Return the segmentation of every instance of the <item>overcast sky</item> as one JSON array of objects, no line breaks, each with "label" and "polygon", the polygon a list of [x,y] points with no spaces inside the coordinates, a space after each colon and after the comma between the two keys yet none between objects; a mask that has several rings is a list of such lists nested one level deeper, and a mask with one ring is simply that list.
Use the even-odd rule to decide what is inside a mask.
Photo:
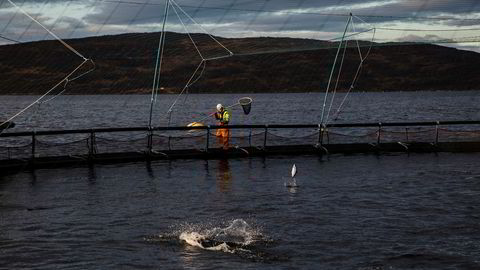
[{"label": "overcast sky", "polygon": [[[480,0],[286,0],[175,0],[171,5],[166,27],[168,31],[186,32],[183,23],[189,32],[209,32],[215,35],[229,37],[275,36],[321,39],[331,39],[341,36],[350,12],[354,14],[355,31],[367,30],[373,27],[377,28],[376,41],[426,41],[453,42],[445,45],[478,50],[480,31]],[[69,38],[130,32],[143,32],[160,31],[165,7],[165,0],[38,0],[13,0],[13,2],[26,11],[52,31],[62,38]],[[0,43],[5,44],[17,41],[22,42],[52,38],[47,33],[6,0],[0,0]],[[367,39],[371,38],[371,32],[367,32],[355,38]]]}]

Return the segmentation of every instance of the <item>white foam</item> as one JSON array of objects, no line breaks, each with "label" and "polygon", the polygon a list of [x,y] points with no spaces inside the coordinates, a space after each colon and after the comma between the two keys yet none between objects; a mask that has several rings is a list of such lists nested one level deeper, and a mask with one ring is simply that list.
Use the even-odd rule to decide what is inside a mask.
[{"label": "white foam", "polygon": [[196,232],[182,232],[179,237],[179,239],[183,241],[192,246],[195,246],[200,248],[204,248],[202,244],[201,243],[202,240],[205,240],[205,236],[202,235]]},{"label": "white foam", "polygon": [[285,180],[285,186],[288,187],[298,187],[297,182],[295,177],[288,179]]},{"label": "white foam", "polygon": [[[236,219],[228,226],[224,228],[220,228],[216,227],[209,230],[197,231],[191,230],[180,232],[179,239],[189,245],[208,250],[216,251],[220,251],[232,253],[241,246],[245,246],[251,244],[256,236],[256,232],[252,230],[248,223],[241,219]],[[206,247],[202,244],[206,241],[213,242],[217,245]]]}]

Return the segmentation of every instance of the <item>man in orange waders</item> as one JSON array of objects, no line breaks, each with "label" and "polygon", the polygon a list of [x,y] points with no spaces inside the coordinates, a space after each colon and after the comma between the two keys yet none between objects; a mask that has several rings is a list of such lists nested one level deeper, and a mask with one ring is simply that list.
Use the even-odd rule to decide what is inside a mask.
[{"label": "man in orange waders", "polygon": [[[226,110],[224,108],[222,104],[218,104],[216,108],[218,110],[215,114],[215,118],[219,121],[218,125],[223,126],[227,126],[229,122],[230,118],[230,113]],[[217,129],[216,136],[217,136],[217,140],[220,145],[222,145],[224,150],[227,150],[229,146],[229,129],[225,129],[221,128],[223,129]]]}]

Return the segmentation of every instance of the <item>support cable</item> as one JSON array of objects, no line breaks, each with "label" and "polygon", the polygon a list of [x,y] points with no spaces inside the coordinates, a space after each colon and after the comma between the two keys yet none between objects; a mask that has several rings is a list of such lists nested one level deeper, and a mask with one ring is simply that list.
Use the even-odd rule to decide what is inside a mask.
[{"label": "support cable", "polygon": [[331,98],[329,107],[328,112],[326,116],[326,121],[324,122],[328,122],[328,121],[333,104],[336,94],[337,91],[340,78],[343,67],[345,57],[348,43],[348,40],[345,40],[345,43],[341,61],[340,64],[339,70],[338,72],[336,81],[334,89],[332,94],[332,98]]},{"label": "support cable", "polygon": [[1,40],[2,39],[16,43],[22,43],[20,41],[8,38],[2,35],[0,35]]},{"label": "support cable", "polygon": [[[22,13],[43,28],[63,45],[72,52],[84,60],[79,65],[59,82],[45,93],[30,104],[6,120],[2,123],[0,125],[6,124],[6,123],[11,121],[23,113],[36,104],[40,102],[48,95],[59,86],[63,83],[64,85],[64,90],[61,92],[65,91],[67,85],[69,81],[75,80],[91,72],[95,69],[95,65],[93,61],[85,57],[64,41],[47,28],[41,23],[30,15],[25,10],[18,6],[10,0],[6,0],[15,7]],[[77,76],[71,77],[87,63],[87,62],[91,62],[94,67],[86,71]],[[57,94],[54,98],[59,95]]]},{"label": "support cable", "polygon": [[179,20],[187,34],[189,38],[196,50],[200,57],[201,57],[202,61],[206,60],[205,59],[202,54],[193,38],[192,37],[185,24],[178,13],[175,7],[176,6],[172,6],[173,9]]},{"label": "support cable", "polygon": [[97,30],[95,35],[97,35],[102,31],[104,26],[108,23],[113,16],[113,14],[117,11],[120,6],[121,3],[117,3],[117,4],[109,14],[104,22],[98,29],[99,30]]},{"label": "support cable", "polygon": [[63,83],[68,82],[69,78],[83,66],[86,62],[87,62],[92,60],[86,59],[70,73],[63,79],[49,90],[30,104],[2,123],[0,123],[0,126],[6,124],[6,123],[11,121],[39,102],[45,97],[48,95],[59,86]]},{"label": "support cable", "polygon": [[[81,26],[83,22],[82,20],[78,20],[77,24],[76,25],[70,33],[68,37],[70,39],[77,30]],[[98,0],[94,1],[89,10],[88,14],[94,13],[93,12],[95,9],[98,3]]]},{"label": "support cable", "polygon": [[[368,49],[364,56],[362,54],[358,40],[355,42],[360,59],[360,62],[350,86],[341,103],[337,109],[334,115],[334,120],[336,120],[339,114],[342,107],[350,93],[354,88],[357,82],[365,60],[366,60],[370,53],[372,48],[375,37],[376,30],[373,26],[373,33],[369,48]],[[365,23],[362,19],[352,15],[353,16],[351,22],[352,31],[354,32],[356,31],[355,24],[353,18],[356,18]],[[332,107],[330,106],[325,122],[326,126],[329,122],[330,110]],[[337,79],[337,84],[339,79],[341,68],[340,66],[340,70]],[[330,105],[332,105],[334,96],[333,95]],[[341,66],[343,64],[344,58],[342,58]],[[337,85],[336,84],[335,89],[336,90]],[[334,93],[335,96],[335,91]]]},{"label": "support cable", "polygon": [[[8,27],[9,27],[12,22],[16,17],[19,12],[18,13],[18,8],[17,10],[5,25],[1,31],[0,33],[2,33],[3,34]],[[23,8],[23,5],[27,2],[24,0],[23,1],[21,5]],[[15,6],[13,7],[17,7],[16,5],[9,1],[7,2],[9,2],[13,5]]]},{"label": "support cable", "polygon": [[172,112],[174,107],[178,101],[180,97],[189,86],[190,86],[193,79],[200,68],[200,67],[205,64],[203,63],[207,60],[202,60],[195,70],[191,77],[190,78],[187,83],[183,88],[182,90],[177,96],[173,103],[168,110],[167,113],[171,113]]},{"label": "support cable", "polygon": [[[54,22],[50,27],[50,30],[53,31],[59,22],[60,23],[63,19],[65,14],[72,3],[73,0],[69,0],[63,9],[62,12],[57,18]],[[48,36],[48,32],[43,38],[44,40]]]},{"label": "support cable", "polygon": [[166,10],[164,21],[162,28],[161,37],[160,58],[156,60],[159,61],[158,65],[158,69],[154,72],[156,72],[157,76],[154,88],[155,90],[154,102],[156,103],[157,98],[159,89],[160,79],[161,72],[163,64],[163,59],[165,48],[166,34],[165,29],[170,6],[168,3],[168,7]]},{"label": "support cable", "polygon": [[167,21],[168,13],[170,5],[170,0],[166,0],[165,4],[165,8],[162,28],[157,51],[157,56],[154,74],[152,91],[151,100],[149,118],[149,127],[151,128],[154,103],[156,102],[156,98],[158,90],[160,75],[161,68],[162,64],[164,47],[165,41],[165,26]]},{"label": "support cable", "polygon": [[[220,42],[204,28],[198,23],[187,13],[173,0],[166,0],[172,3],[172,7],[174,11],[186,32],[189,38],[202,60],[201,61],[181,91],[177,96],[172,104],[167,111],[168,125],[170,125],[173,109],[179,100],[182,95],[186,92],[188,88],[197,82],[202,76],[205,70],[207,61],[220,59],[230,57],[234,54]],[[209,58],[205,58],[188,30],[187,26],[182,19],[178,11],[182,13],[202,30],[216,43],[228,52],[228,55],[213,57]],[[151,118],[150,120],[150,126],[151,124]]]},{"label": "support cable", "polygon": [[[173,0],[171,0],[172,3],[179,8],[179,10],[183,13],[193,22],[197,25],[198,25],[200,29],[201,29],[211,38],[219,45],[226,50],[229,54],[231,57],[233,54],[233,52],[232,52],[227,48],[212,35],[204,28],[198,23],[187,13]],[[206,59],[209,60],[211,59]]]},{"label": "support cable", "polygon": [[371,51],[374,39],[375,39],[375,34],[376,32],[374,28],[374,30],[372,40],[370,44],[371,44],[364,58],[362,58],[355,75],[353,81],[339,106],[334,115],[334,120],[338,119],[338,117],[345,102],[347,98],[351,92],[354,88],[357,82],[364,63]]},{"label": "support cable", "polygon": [[82,64],[82,65],[87,61],[89,60],[68,44],[47,28],[37,20],[27,13],[25,10],[18,6],[10,0],[6,0],[10,3],[23,13],[26,16],[32,20],[44,29],[67,48],[78,56],[82,58],[84,61]]},{"label": "support cable", "polygon": [[[17,39],[20,40],[22,40],[23,36],[28,32],[34,23],[34,21],[30,21],[30,22],[26,29],[21,33]],[[46,0],[43,4],[39,11],[37,11],[38,13],[36,17],[35,15],[35,19],[39,18],[44,10],[45,6],[46,7],[48,3],[49,5],[50,0]]]},{"label": "support cable", "polygon": [[352,15],[351,13],[346,24],[342,39],[338,47],[334,61],[330,75],[326,90],[323,104],[321,117],[320,124],[323,124],[325,108],[326,106],[327,98],[331,82],[335,69],[339,53],[340,53],[341,47],[349,25],[352,19]]}]

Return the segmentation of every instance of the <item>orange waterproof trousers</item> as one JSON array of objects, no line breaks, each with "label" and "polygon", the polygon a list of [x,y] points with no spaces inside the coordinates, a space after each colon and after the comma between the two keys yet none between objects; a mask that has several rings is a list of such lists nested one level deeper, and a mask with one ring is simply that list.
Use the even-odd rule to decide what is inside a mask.
[{"label": "orange waterproof trousers", "polygon": [[224,150],[228,149],[229,145],[229,129],[217,129],[216,134],[218,144],[222,146]]}]

